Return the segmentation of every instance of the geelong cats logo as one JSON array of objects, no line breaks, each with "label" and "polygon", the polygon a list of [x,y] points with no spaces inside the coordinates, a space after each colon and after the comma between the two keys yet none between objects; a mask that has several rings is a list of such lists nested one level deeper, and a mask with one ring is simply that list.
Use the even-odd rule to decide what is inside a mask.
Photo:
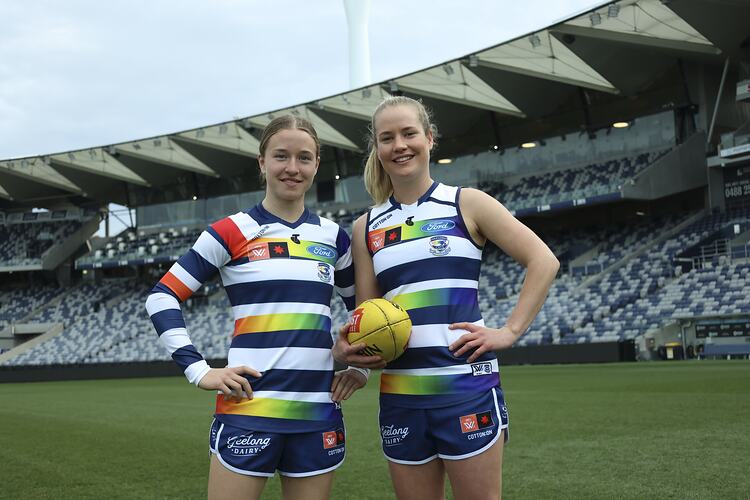
[{"label": "geelong cats logo", "polygon": [[449,254],[451,250],[449,244],[448,238],[445,236],[434,236],[429,239],[429,251],[432,255],[437,256],[444,256]]}]

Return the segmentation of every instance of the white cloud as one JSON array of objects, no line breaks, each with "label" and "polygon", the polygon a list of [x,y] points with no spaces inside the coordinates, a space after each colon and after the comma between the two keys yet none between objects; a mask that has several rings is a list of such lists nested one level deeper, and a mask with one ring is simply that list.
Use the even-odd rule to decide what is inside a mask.
[{"label": "white cloud", "polygon": [[[37,0],[33,2],[0,2],[0,16],[5,22],[0,38],[0,158],[50,153],[163,134],[272,110],[345,91],[348,87],[346,18],[341,0],[215,0],[149,1]],[[369,30],[373,79],[377,82],[454,58],[549,24],[569,13],[597,3],[590,0],[529,0],[523,3],[480,0],[459,3],[452,0],[372,0]]]}]

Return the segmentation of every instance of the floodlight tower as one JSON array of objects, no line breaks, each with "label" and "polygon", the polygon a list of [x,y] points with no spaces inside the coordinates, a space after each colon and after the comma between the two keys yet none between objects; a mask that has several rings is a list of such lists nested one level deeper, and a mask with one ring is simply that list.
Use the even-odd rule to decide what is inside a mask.
[{"label": "floodlight tower", "polygon": [[368,23],[370,8],[370,0],[343,0],[346,13],[348,29],[349,61],[349,68],[350,88],[356,88],[367,86],[371,81]]}]

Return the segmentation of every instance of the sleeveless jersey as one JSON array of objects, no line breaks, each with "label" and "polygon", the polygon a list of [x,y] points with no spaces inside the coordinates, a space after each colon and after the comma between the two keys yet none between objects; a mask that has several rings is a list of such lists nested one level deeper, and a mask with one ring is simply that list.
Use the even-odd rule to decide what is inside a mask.
[{"label": "sleeveless jersey", "polygon": [[420,408],[440,407],[471,399],[499,384],[498,360],[493,352],[487,352],[470,365],[465,362],[470,352],[458,359],[447,347],[466,331],[448,329],[450,323],[465,322],[484,325],[479,308],[477,292],[482,250],[471,238],[460,212],[459,201],[460,188],[448,186],[434,182],[428,191],[413,205],[401,205],[393,197],[368,212],[366,238],[378,283],[385,298],[394,301],[408,311],[413,327],[408,346],[404,354],[386,366],[381,375],[381,402],[401,406]]},{"label": "sleeveless jersey", "polygon": [[163,344],[191,382],[196,383],[210,368],[190,340],[179,304],[184,301],[212,276],[218,272],[230,302],[235,323],[228,358],[228,366],[246,365],[262,372],[260,379],[249,377],[254,399],[238,402],[226,400],[221,392],[216,397],[216,418],[227,425],[266,432],[310,432],[327,429],[331,422],[341,419],[340,406],[331,400],[333,369],[330,303],[335,287],[351,312],[354,304],[354,280],[349,237],[336,223],[311,213],[306,209],[298,221],[290,223],[271,214],[259,204],[252,209],[229,216],[211,225],[200,236],[192,248],[176,262],[153,289],[145,305]]}]

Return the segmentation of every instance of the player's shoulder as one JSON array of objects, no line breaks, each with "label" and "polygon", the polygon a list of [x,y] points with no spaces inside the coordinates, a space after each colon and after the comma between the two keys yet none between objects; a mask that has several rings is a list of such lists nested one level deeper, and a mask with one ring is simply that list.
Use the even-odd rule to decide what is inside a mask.
[{"label": "player's shoulder", "polygon": [[429,198],[436,200],[450,202],[455,202],[456,197],[458,193],[461,188],[457,186],[454,186],[441,183],[437,183],[437,184],[431,193],[430,192]]},{"label": "player's shoulder", "polygon": [[393,203],[389,197],[386,201],[380,204],[370,207],[363,215],[367,223],[379,217],[383,214],[392,210],[395,208]]},{"label": "player's shoulder", "polygon": [[323,216],[316,216],[318,220],[318,223],[321,229],[326,232],[332,232],[337,233],[341,231],[345,231],[345,229],[336,221]]},{"label": "player's shoulder", "polygon": [[477,201],[488,200],[492,198],[492,197],[483,191],[476,188],[470,187],[461,187],[459,196],[461,200],[472,201]]}]

